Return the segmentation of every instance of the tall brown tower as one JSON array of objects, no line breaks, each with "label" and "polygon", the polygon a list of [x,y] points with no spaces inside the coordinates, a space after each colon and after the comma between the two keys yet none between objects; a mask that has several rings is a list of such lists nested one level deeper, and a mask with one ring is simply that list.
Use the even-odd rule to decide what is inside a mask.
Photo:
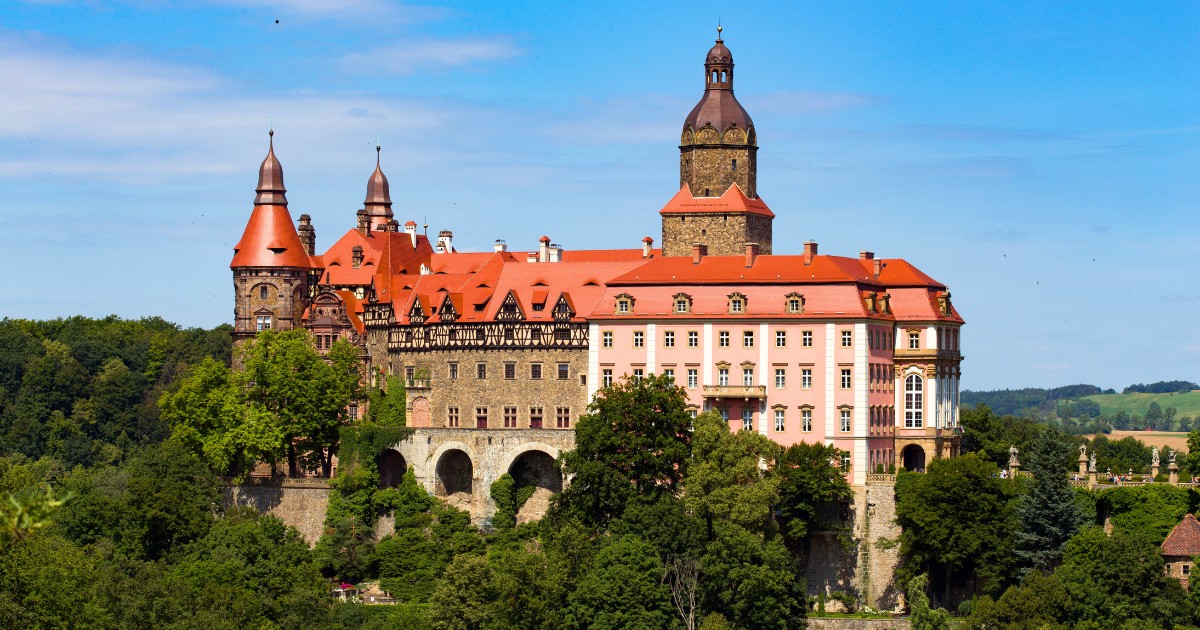
[{"label": "tall brown tower", "polygon": [[733,94],[733,56],[720,37],[720,26],[717,40],[705,59],[705,90],[703,96],[684,121],[680,149],[680,193],[661,212],[663,219],[663,254],[667,256],[689,255],[694,243],[706,244],[709,255],[734,255],[744,253],[747,243],[757,243],[761,253],[770,254],[772,249],[771,213],[758,197],[756,183],[757,161],[757,137],[751,118]]},{"label": "tall brown tower", "polygon": [[238,342],[266,329],[292,329],[301,325],[301,319],[309,297],[309,287],[316,281],[312,276],[317,272],[298,234],[288,210],[282,168],[273,151],[273,131],[270,132],[269,152],[261,165],[254,207],[241,239],[234,248],[234,256],[230,265],[233,274],[235,297],[234,342]]}]

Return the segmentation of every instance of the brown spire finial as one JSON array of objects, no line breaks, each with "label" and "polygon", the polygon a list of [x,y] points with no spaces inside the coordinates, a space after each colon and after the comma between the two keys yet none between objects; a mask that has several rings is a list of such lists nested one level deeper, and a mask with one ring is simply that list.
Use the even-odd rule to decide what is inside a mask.
[{"label": "brown spire finial", "polygon": [[268,154],[260,166],[259,180],[256,189],[255,205],[272,205],[287,206],[286,191],[284,186],[282,168],[273,151],[273,127],[269,132],[269,149]]},{"label": "brown spire finial", "polygon": [[721,37],[722,31],[723,33],[723,28],[720,23],[720,19],[719,22],[717,29],[718,35],[717,40],[718,42],[722,41]]},{"label": "brown spire finial", "polygon": [[374,217],[385,217],[389,219],[393,216],[391,209],[392,201],[390,197],[390,187],[388,181],[381,168],[381,145],[377,143],[377,161],[376,168],[368,181],[367,194],[364,203],[368,215]]}]

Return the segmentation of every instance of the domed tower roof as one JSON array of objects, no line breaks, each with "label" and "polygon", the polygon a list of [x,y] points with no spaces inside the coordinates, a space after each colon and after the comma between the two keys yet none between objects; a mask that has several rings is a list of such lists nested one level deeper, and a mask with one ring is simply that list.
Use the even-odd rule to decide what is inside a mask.
[{"label": "domed tower roof", "polygon": [[753,125],[751,118],[733,94],[733,74],[734,64],[731,52],[720,37],[720,33],[723,29],[718,26],[718,37],[714,45],[708,52],[705,62],[705,92],[701,99],[685,119],[684,127],[697,130],[709,124],[720,132],[735,126],[748,131]]},{"label": "domed tower roof", "polygon": [[380,157],[382,148],[377,144],[377,161],[376,168],[368,180],[367,191],[364,206],[367,216],[371,217],[371,228],[374,229],[377,223],[387,223],[393,216],[389,182],[386,176],[382,171]]},{"label": "domed tower roof", "polygon": [[269,151],[260,167],[258,184],[256,190],[255,205],[270,205],[287,206],[286,191],[283,180],[283,173],[281,165],[273,151],[273,137],[274,133],[272,128],[269,132]]}]

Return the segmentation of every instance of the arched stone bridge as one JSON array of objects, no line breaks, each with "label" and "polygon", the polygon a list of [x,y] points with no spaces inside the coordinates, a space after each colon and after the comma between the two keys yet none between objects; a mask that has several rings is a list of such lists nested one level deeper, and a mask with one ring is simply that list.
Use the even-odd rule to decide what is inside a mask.
[{"label": "arched stone bridge", "polygon": [[535,493],[517,515],[520,522],[541,517],[545,512],[550,495],[562,490],[564,480],[554,464],[560,453],[574,448],[574,430],[523,429],[505,430],[461,428],[414,428],[411,436],[383,453],[380,462],[381,485],[388,487],[397,485],[408,467],[412,466],[416,478],[429,492],[470,513],[475,524],[482,523],[494,514],[495,506],[490,497],[491,484],[505,473],[537,486]]}]

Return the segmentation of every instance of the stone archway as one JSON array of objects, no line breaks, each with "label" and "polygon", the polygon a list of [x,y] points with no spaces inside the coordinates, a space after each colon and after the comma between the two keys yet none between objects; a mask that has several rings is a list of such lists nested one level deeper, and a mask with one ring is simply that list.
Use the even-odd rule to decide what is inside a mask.
[{"label": "stone archway", "polygon": [[542,450],[531,449],[518,454],[513,460],[507,471],[514,479],[518,487],[534,487],[533,494],[523,503],[516,516],[518,524],[539,519],[547,512],[552,496],[563,490],[563,476],[556,466],[555,457]]},{"label": "stone archway", "polygon": [[926,464],[926,454],[924,450],[920,445],[914,444],[908,444],[901,452],[901,460],[903,468],[910,471],[924,471]]},{"label": "stone archway", "polygon": [[435,467],[435,474],[434,493],[439,496],[454,500],[470,502],[473,489],[474,467],[469,455],[465,451],[457,449],[448,449],[439,458]]},{"label": "stone archway", "polygon": [[411,414],[408,425],[412,427],[427,427],[431,426],[431,411],[430,402],[428,398],[424,396],[418,396],[412,400]]},{"label": "stone archway", "polygon": [[401,453],[393,449],[387,449],[379,456],[378,465],[380,480],[379,484],[381,488],[393,488],[399,486],[408,467],[407,461]]}]

